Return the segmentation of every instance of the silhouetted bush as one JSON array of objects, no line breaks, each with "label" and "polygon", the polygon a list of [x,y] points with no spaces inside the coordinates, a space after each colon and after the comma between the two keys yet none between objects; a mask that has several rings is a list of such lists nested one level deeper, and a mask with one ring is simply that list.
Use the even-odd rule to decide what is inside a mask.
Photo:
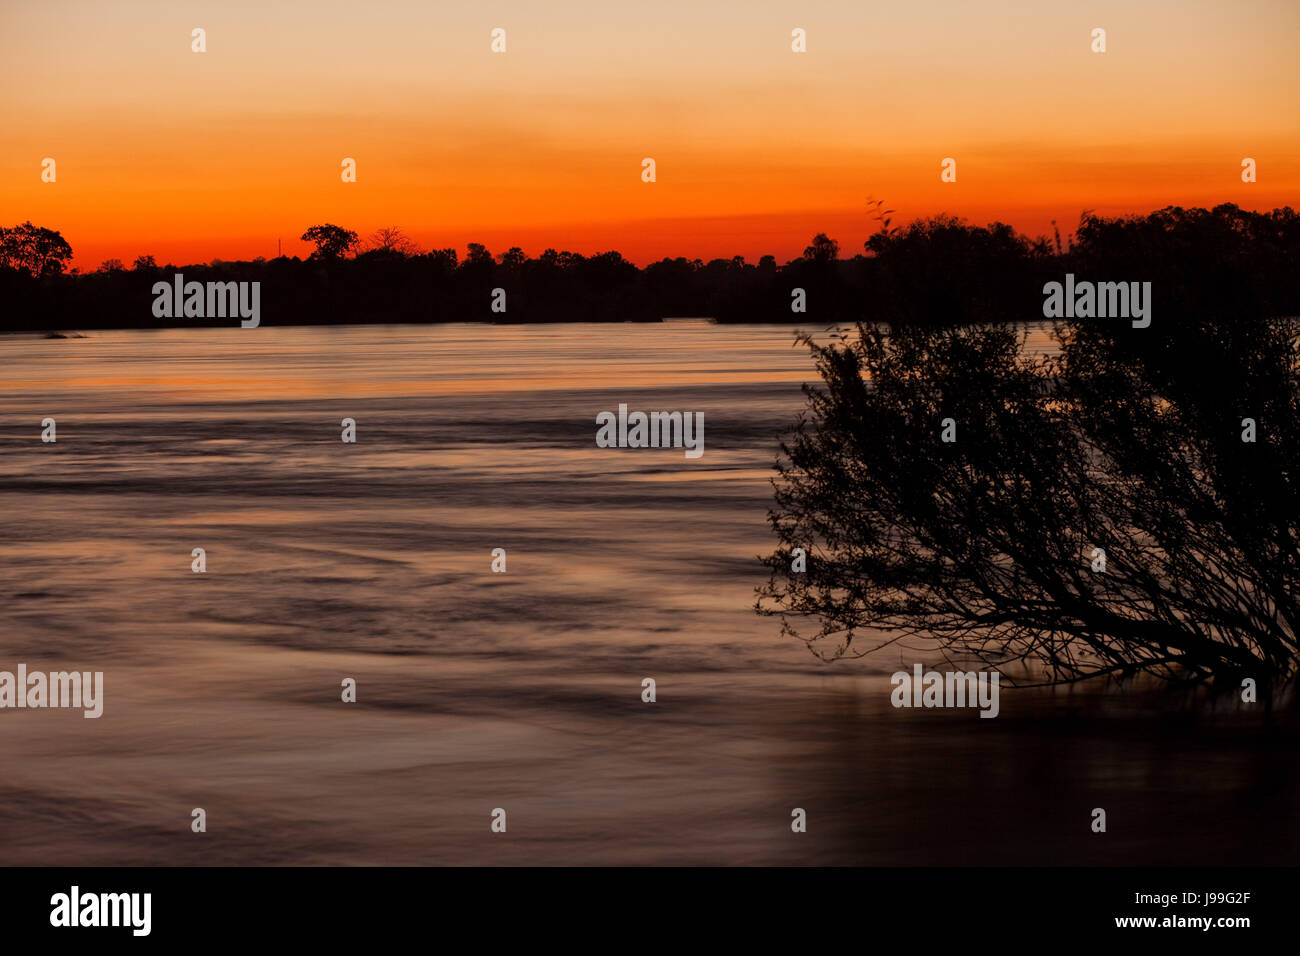
[{"label": "silhouetted bush", "polygon": [[[1005,670],[1011,663],[1032,662],[1048,682],[1145,673],[1173,682],[1211,681],[1232,688],[1251,677],[1265,694],[1296,679],[1300,625],[1300,323],[1294,320],[1218,322],[1196,317],[1134,329],[1128,322],[1076,321],[1059,325],[1060,354],[1036,358],[1024,349],[1026,333],[1007,324],[946,330],[929,326],[863,327],[813,351],[825,387],[808,387],[809,407],[782,448],[771,520],[782,547],[765,561],[773,573],[757,604],[826,658],[867,652],[903,635],[933,638],[951,657]],[[791,572],[791,551],[807,548],[807,572]],[[941,441],[943,419],[952,419],[956,441]],[[1254,420],[1255,441],[1244,441],[1245,418]]]}]

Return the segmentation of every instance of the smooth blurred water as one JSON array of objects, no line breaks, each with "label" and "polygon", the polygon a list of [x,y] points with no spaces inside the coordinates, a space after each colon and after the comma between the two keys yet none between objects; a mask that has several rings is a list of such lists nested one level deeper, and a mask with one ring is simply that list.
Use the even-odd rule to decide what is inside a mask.
[{"label": "smooth blurred water", "polygon": [[[765,520],[778,437],[798,413],[813,365],[789,327],[729,327],[689,321],[650,325],[327,327],[105,332],[63,341],[11,335],[0,343],[0,668],[104,670],[105,714],[97,721],[66,711],[0,710],[0,839],[5,863],[1085,863],[1294,862],[1298,846],[1294,741],[1260,733],[1252,719],[1181,711],[1177,700],[1119,704],[1091,695],[1003,694],[1002,715],[891,709],[887,674],[924,656],[897,648],[882,658],[823,664],[751,610],[772,538]],[[631,409],[703,411],[706,454],[693,462],[679,449],[597,449],[595,415],[623,402]],[[1106,806],[1113,822],[1105,836],[1088,829],[1091,807]],[[791,808],[807,809],[809,833],[790,833]],[[339,701],[342,678],[357,679],[359,703]],[[190,833],[191,808],[207,810],[208,833]],[[508,810],[507,834],[488,831],[494,807]],[[57,419],[58,443],[40,443],[42,418]],[[342,418],[357,420],[358,444],[340,442]],[[507,549],[508,573],[490,573],[492,549]],[[207,549],[207,574],[190,572],[194,547]],[[642,678],[657,680],[658,702],[641,702]]]}]

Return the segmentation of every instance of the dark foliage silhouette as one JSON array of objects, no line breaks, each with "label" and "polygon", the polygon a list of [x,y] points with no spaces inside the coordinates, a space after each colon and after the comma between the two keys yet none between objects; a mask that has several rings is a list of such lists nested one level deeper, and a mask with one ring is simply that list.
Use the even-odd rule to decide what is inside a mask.
[{"label": "dark foliage silhouette", "polygon": [[339,259],[358,245],[359,239],[356,233],[338,226],[326,223],[309,227],[300,238],[303,242],[310,242],[316,245],[316,251],[311,255],[311,259],[332,260]]},{"label": "dark foliage silhouette", "polygon": [[[893,226],[891,214],[876,201],[867,210],[877,230],[852,258],[841,258],[841,244],[823,233],[815,236],[803,255],[782,265],[768,255],[755,264],[738,257],[711,260],[666,258],[640,269],[614,250],[588,256],[549,248],[533,259],[515,246],[496,256],[481,243],[470,243],[462,260],[452,248],[421,252],[396,228],[379,229],[363,244],[352,230],[328,223],[311,226],[302,236],[317,247],[310,257],[162,266],[142,255],[130,270],[114,268],[81,275],[63,273],[72,251],[58,234],[27,223],[0,234],[0,291],[6,329],[145,327],[176,322],[152,317],[153,283],[182,271],[188,281],[261,281],[263,325],[461,321],[654,321],[667,316],[710,316],[721,322],[776,322],[820,326],[857,321],[950,326],[1042,318],[1042,285],[1069,272],[1104,280],[1152,280],[1163,320],[1300,312],[1296,278],[1300,273],[1300,218],[1290,208],[1255,214],[1227,204],[1212,210],[1169,209],[1125,219],[1083,218],[1070,247],[1024,238],[1005,225],[973,226],[947,216]],[[497,287],[507,292],[506,313],[489,308]],[[798,300],[806,311],[791,311]]]},{"label": "dark foliage silhouette", "polygon": [[[1238,684],[1249,676],[1267,693],[1295,680],[1300,614],[1300,327],[1295,320],[1225,322],[1174,316],[1147,329],[1082,320],[1057,326],[1060,353],[1039,358],[1025,352],[1025,333],[1005,324],[961,329],[863,326],[813,350],[825,387],[808,387],[809,406],[782,449],[771,522],[783,546],[765,561],[773,573],[757,604],[826,658],[867,653],[905,637],[933,638],[953,660],[996,667],[1014,682],[1061,682],[1142,672],[1169,681]],[[791,573],[791,549],[808,549],[807,573]],[[956,441],[941,441],[941,420],[953,419]],[[1243,419],[1254,420],[1255,442],[1243,442]]]},{"label": "dark foliage silhouette", "polygon": [[0,269],[17,271],[38,279],[62,274],[73,253],[69,244],[58,232],[34,225],[29,221],[12,228],[0,228]]}]

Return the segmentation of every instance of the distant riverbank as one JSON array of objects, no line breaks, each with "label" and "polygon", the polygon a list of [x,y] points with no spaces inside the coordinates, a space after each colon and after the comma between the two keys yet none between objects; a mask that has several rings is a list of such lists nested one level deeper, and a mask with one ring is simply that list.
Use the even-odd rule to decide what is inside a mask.
[{"label": "distant riverbank", "polygon": [[4,330],[55,331],[124,328],[389,324],[476,321],[493,323],[658,322],[668,316],[710,316],[720,323],[826,326],[857,321],[951,325],[1032,321],[1048,316],[1118,314],[1077,311],[1073,302],[1044,303],[1049,284],[1077,276],[1081,287],[1143,288],[1142,322],[1204,317],[1226,322],[1300,313],[1300,218],[1291,208],[1255,213],[1226,203],[1212,210],[1171,208],[1116,220],[1086,216],[1068,240],[1026,237],[999,223],[979,227],[945,216],[895,227],[882,220],[868,239],[841,243],[821,233],[813,237],[803,256],[781,264],[774,260],[666,258],[640,268],[615,251],[586,255],[549,249],[532,258],[517,247],[495,256],[480,244],[425,252],[385,247],[346,255],[347,246],[324,246],[309,260],[287,257],[176,266],[141,256],[130,269],[112,259],[94,273],[64,274],[72,250],[56,232],[26,224],[7,231],[9,241],[0,244],[0,299]]}]

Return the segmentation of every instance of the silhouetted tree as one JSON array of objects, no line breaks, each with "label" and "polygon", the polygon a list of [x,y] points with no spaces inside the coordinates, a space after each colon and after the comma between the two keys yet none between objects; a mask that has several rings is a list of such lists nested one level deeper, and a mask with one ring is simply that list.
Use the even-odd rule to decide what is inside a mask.
[{"label": "silhouetted tree", "polygon": [[384,227],[375,231],[370,238],[367,251],[406,257],[418,254],[419,250],[415,243],[403,234],[401,230],[393,227]]},{"label": "silhouetted tree", "polygon": [[815,262],[831,262],[838,258],[840,244],[823,233],[819,233],[814,238],[811,245],[805,248],[803,255],[804,259]]},{"label": "silhouetted tree", "polygon": [[1029,241],[1005,224],[994,223],[984,227],[970,225],[955,218],[942,216],[913,222],[904,228],[886,228],[873,234],[865,243],[872,294],[866,316],[874,321],[955,325],[1006,320],[1012,317],[1041,318],[1041,282],[1048,260],[1037,259]]},{"label": "silhouetted tree", "polygon": [[58,232],[42,227],[38,227],[29,221],[9,229],[0,227],[0,266],[25,271],[34,277],[55,276],[62,274],[67,263],[72,258],[72,249]]},{"label": "silhouetted tree", "polygon": [[342,258],[347,252],[355,248],[359,241],[357,233],[331,224],[322,224],[309,227],[300,238],[304,241],[316,244],[316,250],[310,258],[325,260],[334,260]]},{"label": "silhouetted tree", "polygon": [[[1300,339],[1296,321],[1174,321],[1162,327],[1080,321],[1058,327],[1061,353],[1039,358],[1024,350],[1025,333],[1004,325],[955,329],[865,326],[813,351],[825,388],[808,388],[809,408],[782,449],[771,521],[783,547],[765,561],[773,573],[757,604],[823,656],[859,655],[903,636],[934,639],[952,658],[1007,670],[1012,662],[1032,663],[1048,682],[1141,672],[1174,682],[1257,680],[1263,689],[1296,679],[1300,607]],[[807,573],[792,573],[790,553],[795,546],[808,549]],[[1247,417],[1255,422],[1255,442],[1242,441]],[[955,430],[955,441],[942,441],[945,418]]]},{"label": "silhouetted tree", "polygon": [[1192,315],[1229,320],[1246,315],[1300,315],[1300,215],[1288,207],[1267,212],[1245,211],[1230,203],[1209,210],[1169,207],[1146,215],[1107,219],[1088,214],[1080,221],[1070,259],[1076,272],[1107,279],[1140,279],[1152,282],[1162,315],[1170,322]]}]

